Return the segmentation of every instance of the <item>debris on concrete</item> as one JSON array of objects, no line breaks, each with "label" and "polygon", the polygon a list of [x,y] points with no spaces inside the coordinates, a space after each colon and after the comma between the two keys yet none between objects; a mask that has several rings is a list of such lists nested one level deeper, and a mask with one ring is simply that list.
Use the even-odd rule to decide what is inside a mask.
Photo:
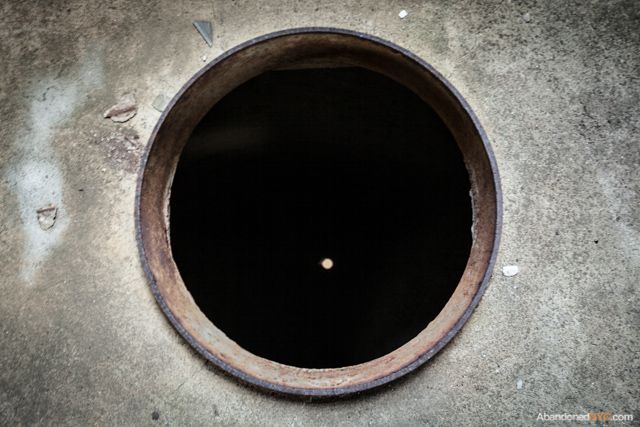
[{"label": "debris on concrete", "polygon": [[96,143],[102,147],[105,151],[110,163],[116,168],[132,173],[136,172],[143,149],[143,145],[140,140],[138,135],[133,129],[123,129],[111,133],[97,140]]},{"label": "debris on concrete", "polygon": [[504,266],[502,270],[504,276],[509,277],[516,276],[519,272],[519,267],[515,265],[507,265],[509,266]]},{"label": "debris on concrete", "polygon": [[524,383],[524,381],[522,379],[518,378],[516,382],[516,386],[517,390],[519,390],[523,389]]},{"label": "debris on concrete", "polygon": [[213,42],[212,33],[212,25],[210,21],[198,20],[193,20],[193,24],[196,29],[200,34],[207,44],[211,47]]},{"label": "debris on concrete", "polygon": [[104,114],[104,118],[111,118],[112,121],[119,123],[125,122],[129,120],[136,115],[137,111],[137,106],[136,101],[133,95],[127,94],[116,104],[107,110],[106,110]]},{"label": "debris on concrete", "polygon": [[531,21],[531,17],[530,12],[529,14],[528,12],[524,14],[523,17],[524,22],[528,22],[527,23]]},{"label": "debris on concrete", "polygon": [[398,15],[401,19],[403,19],[408,16],[408,12],[405,10],[401,10]]},{"label": "debris on concrete", "polygon": [[205,62],[206,62],[207,58],[206,54],[205,56],[204,54],[201,58],[202,61]]},{"label": "debris on concrete", "polygon": [[157,95],[154,99],[152,103],[152,107],[157,110],[161,112],[165,110],[169,103],[171,99],[171,98],[166,95],[162,93]]},{"label": "debris on concrete", "polygon": [[43,208],[37,209],[36,214],[37,212],[37,217],[41,230],[47,230],[53,227],[55,223],[57,217],[57,213],[58,209],[54,205],[50,205]]}]

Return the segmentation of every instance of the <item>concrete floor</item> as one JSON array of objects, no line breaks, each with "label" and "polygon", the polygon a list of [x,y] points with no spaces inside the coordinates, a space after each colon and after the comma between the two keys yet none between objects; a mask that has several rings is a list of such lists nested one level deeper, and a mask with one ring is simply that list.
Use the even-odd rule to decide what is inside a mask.
[{"label": "concrete floor", "polygon": [[[638,286],[640,281],[640,3],[636,1],[571,2],[387,1],[316,2],[312,1],[82,1],[33,3],[10,0],[0,4],[0,207],[0,425],[91,425],[534,425],[539,413],[582,413],[593,411],[632,414],[640,420],[640,319]],[[404,379],[373,393],[333,402],[299,402],[271,396],[241,385],[207,364],[173,331],[154,301],[141,268],[134,236],[134,197],[137,159],[160,113],[150,106],[157,94],[173,95],[205,62],[249,38],[277,30],[303,26],[333,26],[370,33],[403,46],[428,61],[457,87],[478,115],[492,143],[500,169],[505,202],[503,235],[496,272],[482,301],[463,330],[434,360]],[[126,92],[134,94],[140,106],[136,117],[121,125],[103,118],[101,114]],[[191,26],[191,19],[210,19],[214,27],[214,45],[210,49]],[[42,231],[35,211],[53,202],[58,208],[55,226]],[[514,263],[521,268],[518,276],[504,277],[500,268]],[[404,20],[397,16],[402,8],[410,13]]]}]

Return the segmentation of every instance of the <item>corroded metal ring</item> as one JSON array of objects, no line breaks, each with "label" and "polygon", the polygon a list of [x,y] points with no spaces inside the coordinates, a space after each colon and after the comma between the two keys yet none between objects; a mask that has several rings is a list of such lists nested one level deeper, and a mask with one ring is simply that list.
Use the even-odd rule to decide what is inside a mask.
[{"label": "corroded metal ring", "polygon": [[[140,168],[135,206],[137,239],[142,262],[155,298],[174,327],[204,357],[225,371],[251,384],[280,393],[310,396],[338,396],[370,389],[393,380],[417,368],[439,351],[464,324],[479,301],[488,283],[498,247],[501,222],[501,196],[496,163],[485,134],[476,117],[460,94],[432,67],[411,53],[384,40],[357,32],[327,28],[301,28],[272,33],[249,41],[227,52],[209,64],[188,81],[166,108],[152,134]],[[471,182],[473,213],[473,243],[465,270],[452,296],[436,318],[416,337],[393,352],[359,365],[328,369],[310,369],[288,366],[251,354],[230,339],[202,313],[187,290],[172,256],[168,235],[169,223],[168,217],[170,189],[181,152],[195,126],[216,103],[232,90],[253,77],[273,69],[327,66],[359,66],[385,75],[409,88],[433,108],[451,131],[463,155]]]}]

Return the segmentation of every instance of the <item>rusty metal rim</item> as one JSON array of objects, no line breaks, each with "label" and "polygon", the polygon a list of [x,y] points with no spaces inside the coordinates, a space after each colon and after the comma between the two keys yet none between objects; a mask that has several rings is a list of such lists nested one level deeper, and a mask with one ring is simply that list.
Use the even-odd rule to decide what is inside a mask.
[{"label": "rusty metal rim", "polygon": [[[325,27],[303,27],[274,32],[247,41],[222,54],[194,75],[173,98],[162,113],[152,133],[141,161],[138,176],[135,201],[135,215],[136,237],[142,265],[149,281],[151,290],[162,311],[183,338],[205,358],[224,371],[252,385],[281,394],[314,397],[343,396],[368,390],[390,382],[414,370],[426,362],[445,346],[462,327],[478,304],[489,282],[496,258],[500,239],[502,220],[502,197],[496,160],[485,132],[476,116],[460,93],[437,71],[433,67],[417,56],[403,48],[377,37],[349,30]],[[411,362],[391,372],[369,381],[342,387],[317,388],[293,387],[264,380],[248,373],[222,360],[201,345],[174,314],[162,294],[150,265],[143,237],[143,223],[141,203],[145,171],[148,165],[154,142],[170,111],[193,84],[218,64],[247,48],[272,40],[288,36],[314,33],[321,34],[335,34],[359,38],[385,47],[398,53],[416,64],[434,77],[439,84],[443,85],[473,125],[482,144],[482,149],[488,160],[495,199],[495,211],[488,214],[493,216],[494,230],[492,237],[491,250],[485,270],[476,292],[462,314],[455,323],[438,342]]]}]

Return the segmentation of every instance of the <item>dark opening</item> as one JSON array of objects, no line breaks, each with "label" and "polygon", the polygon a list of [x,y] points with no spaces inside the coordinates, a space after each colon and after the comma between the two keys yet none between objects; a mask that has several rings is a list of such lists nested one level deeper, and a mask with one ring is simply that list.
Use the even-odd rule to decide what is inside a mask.
[{"label": "dark opening", "polygon": [[408,89],[382,75],[358,68],[270,71],[242,85],[217,104],[196,128],[181,158],[172,187],[170,232],[173,255],[184,281],[199,307],[216,326],[249,352],[281,363],[306,368],[330,368],[362,363],[391,352],[416,336],[440,311],[456,287],[467,262],[471,245],[472,215],[468,175],[453,137],[433,110]]}]

